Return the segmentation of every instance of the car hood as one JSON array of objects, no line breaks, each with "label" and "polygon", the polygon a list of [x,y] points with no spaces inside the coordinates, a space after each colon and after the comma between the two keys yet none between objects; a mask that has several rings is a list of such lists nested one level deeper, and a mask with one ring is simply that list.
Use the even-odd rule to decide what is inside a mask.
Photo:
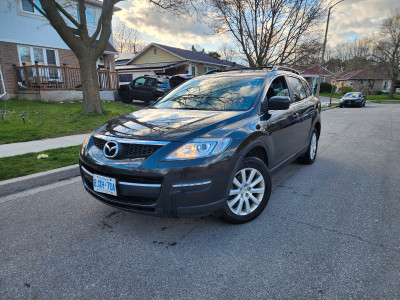
[{"label": "car hood", "polygon": [[114,119],[105,124],[95,131],[95,134],[99,134],[124,138],[140,139],[144,140],[171,141],[185,142],[197,137],[217,128],[227,125],[242,119],[247,113],[242,111],[238,112],[232,111],[227,112],[222,111],[184,110],[180,109],[143,109]]}]

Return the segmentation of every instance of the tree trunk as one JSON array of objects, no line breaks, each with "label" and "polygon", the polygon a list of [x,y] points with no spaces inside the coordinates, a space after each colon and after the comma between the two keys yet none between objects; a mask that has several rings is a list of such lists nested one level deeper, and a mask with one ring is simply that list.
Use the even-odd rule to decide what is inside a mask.
[{"label": "tree trunk", "polygon": [[395,97],[394,96],[396,84],[397,79],[398,75],[399,74],[392,74],[391,79],[391,84],[388,97],[391,98]]},{"label": "tree trunk", "polygon": [[83,114],[94,113],[102,113],[103,109],[101,104],[100,97],[97,71],[96,66],[96,62],[97,58],[94,58],[90,55],[86,55],[79,60],[83,92],[83,107],[82,112]]}]

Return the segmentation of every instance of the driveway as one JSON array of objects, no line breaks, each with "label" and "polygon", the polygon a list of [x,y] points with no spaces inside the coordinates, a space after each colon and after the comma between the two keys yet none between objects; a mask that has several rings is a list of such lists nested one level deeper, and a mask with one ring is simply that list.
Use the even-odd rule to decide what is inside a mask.
[{"label": "driveway", "polygon": [[0,199],[0,299],[114,299],[265,299],[270,298],[305,299],[341,299],[345,298],[394,299],[400,297],[400,118],[400,105],[367,104],[363,109],[344,108],[322,112],[322,132],[317,159],[314,165],[306,166],[295,163],[290,164],[273,177],[273,189],[270,201],[264,213],[253,222],[242,225],[229,225],[214,217],[183,219],[157,218],[127,213],[109,207],[91,198],[84,190],[79,178],[51,185]]}]

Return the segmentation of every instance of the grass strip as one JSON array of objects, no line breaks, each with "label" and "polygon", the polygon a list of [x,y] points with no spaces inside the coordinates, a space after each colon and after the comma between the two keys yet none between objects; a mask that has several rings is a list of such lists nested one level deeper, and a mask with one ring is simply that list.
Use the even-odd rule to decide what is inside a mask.
[{"label": "grass strip", "polygon": [[[106,122],[121,115],[137,110],[136,108],[119,103],[111,102],[102,102],[104,110],[103,114],[92,114],[84,115],[80,113],[82,106],[81,102],[52,103],[30,100],[13,99],[7,101],[7,111],[5,120],[0,119],[0,144],[20,142],[78,134],[89,133]],[[0,110],[5,110],[5,100],[0,101]],[[23,121],[21,114],[25,115]]]},{"label": "grass strip", "polygon": [[[78,163],[80,145],[74,146],[49,150],[33,153],[29,153],[15,156],[0,158],[0,181],[46,171],[71,165]],[[45,154],[49,157],[40,159],[36,158],[41,154]]]},{"label": "grass strip", "polygon": [[[400,96],[395,94],[393,98],[389,98],[387,94],[382,94],[380,95],[368,95],[366,96],[366,100],[370,101],[371,100],[383,101],[388,100],[399,100],[400,102]],[[334,93],[333,95],[332,93],[332,98],[334,98],[339,99],[345,95],[341,94]],[[328,97],[328,98],[330,97],[330,93],[320,93],[320,96]]]}]

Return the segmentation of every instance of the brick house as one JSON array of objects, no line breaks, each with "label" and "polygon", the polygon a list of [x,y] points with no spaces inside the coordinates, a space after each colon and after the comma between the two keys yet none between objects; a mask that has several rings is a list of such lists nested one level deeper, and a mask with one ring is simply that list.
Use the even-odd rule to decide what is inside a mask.
[{"label": "brick house", "polygon": [[187,74],[195,76],[202,75],[212,70],[223,70],[231,68],[242,68],[243,66],[224,60],[219,60],[201,52],[193,51],[164,45],[155,43],[151,43],[124,65],[117,66],[116,68],[120,77],[129,78],[123,81],[130,81],[138,76],[149,75],[166,75]]},{"label": "brick house", "polygon": [[[301,76],[306,79],[306,80],[312,89],[315,90],[316,86],[317,86],[320,68],[319,66],[314,66],[312,67],[307,69],[301,72],[300,73]],[[322,70],[321,77],[321,83],[325,82],[327,83],[331,83],[333,78],[336,75],[324,67]]]},{"label": "brick house", "polygon": [[[19,82],[18,76],[15,67],[32,66],[37,62],[40,66],[58,67],[67,66],[71,68],[79,68],[79,64],[75,55],[63,41],[58,34],[44,17],[30,4],[28,0],[20,0],[6,1],[0,0],[0,65],[4,79],[5,99],[16,97],[40,99],[40,96],[33,96],[40,93],[37,91],[31,95],[20,88],[23,84]],[[97,21],[101,14],[102,2],[95,0],[86,0],[87,5],[86,14],[88,26],[88,30],[90,35],[96,30]],[[99,57],[97,64],[99,69],[103,68],[113,70],[115,69],[114,56],[117,52],[112,45],[113,41],[111,36],[108,45],[102,56]],[[72,2],[68,4],[65,8],[70,14],[78,19],[78,14],[77,5]],[[54,74],[60,74],[60,71],[53,71]],[[35,4],[40,5],[39,1],[35,0]]]},{"label": "brick house", "polygon": [[335,78],[333,80],[333,84],[339,88],[343,86],[351,86],[355,91],[372,92],[376,91],[389,92],[390,87],[391,83],[390,77],[383,72],[379,72],[372,70],[346,70],[336,74]]}]

